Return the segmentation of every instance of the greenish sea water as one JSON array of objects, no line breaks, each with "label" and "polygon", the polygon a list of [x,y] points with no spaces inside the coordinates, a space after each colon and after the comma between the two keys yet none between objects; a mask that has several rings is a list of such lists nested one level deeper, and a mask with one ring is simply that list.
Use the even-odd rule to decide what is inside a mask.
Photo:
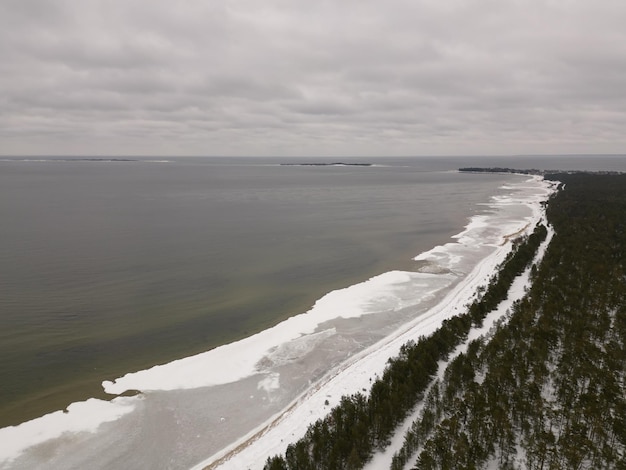
[{"label": "greenish sea water", "polygon": [[[103,397],[100,381],[207,350],[265,329],[290,316],[307,310],[326,292],[353,284],[392,269],[411,270],[414,256],[446,241],[461,230],[470,216],[488,208],[482,206],[512,175],[460,174],[453,170],[466,164],[515,166],[516,160],[439,158],[393,159],[353,159],[348,162],[369,162],[374,166],[280,166],[281,162],[304,162],[296,159],[208,159],[174,158],[162,163],[146,158],[135,161],[99,161],[64,158],[30,159],[9,158],[0,160],[0,377],[0,427],[16,424],[89,397]],[[606,165],[623,165],[623,159],[607,160]],[[552,160],[556,169],[572,161]],[[524,167],[531,167],[535,161],[526,158]]]}]

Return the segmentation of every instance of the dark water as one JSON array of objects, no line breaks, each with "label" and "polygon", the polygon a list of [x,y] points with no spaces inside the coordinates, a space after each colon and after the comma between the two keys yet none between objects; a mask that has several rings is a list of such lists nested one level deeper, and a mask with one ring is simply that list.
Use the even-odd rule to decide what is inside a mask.
[{"label": "dark water", "polygon": [[470,216],[511,176],[462,174],[450,171],[465,165],[513,164],[500,161],[476,159],[380,159],[375,167],[327,167],[279,166],[284,160],[260,159],[173,159],[163,164],[144,160],[132,162],[61,161],[15,161],[7,158],[0,165],[0,426],[21,422],[87,397],[101,395],[100,381],[195,353],[251,334],[307,309],[326,292],[355,283],[390,269],[411,269],[411,258],[458,233]]}]

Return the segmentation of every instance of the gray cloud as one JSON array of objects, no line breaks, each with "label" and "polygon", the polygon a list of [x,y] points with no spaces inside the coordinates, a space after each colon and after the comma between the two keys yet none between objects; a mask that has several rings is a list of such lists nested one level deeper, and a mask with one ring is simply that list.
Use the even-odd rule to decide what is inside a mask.
[{"label": "gray cloud", "polygon": [[616,0],[583,1],[579,0],[416,0],[317,2],[290,0],[206,2],[202,1],[120,0],[5,0],[0,3],[0,154],[386,155],[625,152],[626,97],[622,89],[626,79],[626,4]]}]

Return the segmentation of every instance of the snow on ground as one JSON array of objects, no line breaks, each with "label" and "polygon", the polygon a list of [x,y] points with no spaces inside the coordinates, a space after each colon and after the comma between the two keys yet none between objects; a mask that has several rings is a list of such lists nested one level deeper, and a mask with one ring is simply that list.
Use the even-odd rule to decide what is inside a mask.
[{"label": "snow on ground", "polygon": [[308,312],[293,316],[273,327],[241,340],[221,346],[209,351],[137,372],[130,373],[113,381],[103,381],[103,388],[107,393],[120,394],[128,390],[165,390],[190,389],[234,382],[258,373],[257,362],[271,350],[300,339],[304,335],[312,335],[320,324],[339,317],[346,319],[359,317],[377,311],[372,305],[387,300],[395,300],[394,295],[398,287],[416,280],[425,274],[396,271],[390,271],[371,278],[364,282],[330,292],[316,302],[313,308]]},{"label": "snow on ground", "polygon": [[[481,337],[487,336],[496,323],[507,315],[515,302],[523,298],[530,283],[530,275],[531,267],[515,279],[508,292],[508,297],[486,316],[481,327],[472,329],[468,335],[467,340],[456,348],[447,361],[440,363],[437,376],[439,380],[443,379],[447,365],[451,362],[461,353],[465,353],[470,342]],[[391,440],[390,444],[384,451],[376,453],[363,470],[377,470],[390,467],[394,454],[400,450],[404,441],[405,434],[415,420],[419,418],[424,404],[419,403],[413,411],[398,428]],[[533,262],[536,263],[540,262],[554,234],[554,230],[549,226],[546,239],[540,246]],[[413,468],[417,460],[417,454],[408,462],[405,468]]]},{"label": "snow on ground", "polygon": [[16,426],[11,426],[0,429],[0,467],[4,462],[9,462],[26,448],[58,437],[63,433],[93,432],[103,423],[114,421],[133,410],[136,402],[142,397],[117,397],[110,401],[92,398],[82,402],[76,402],[69,405],[65,411],[58,411],[47,414],[40,418],[26,422]]},{"label": "snow on ground", "polygon": [[[437,305],[391,335],[353,357],[327,375],[311,389],[296,399],[285,409],[270,420],[230,446],[197,465],[192,469],[257,469],[262,467],[269,456],[284,453],[288,445],[303,436],[310,424],[323,417],[339,402],[341,396],[368,391],[375,377],[382,375],[388,359],[398,354],[401,346],[411,339],[416,340],[421,336],[431,334],[438,329],[443,320],[462,312],[463,306],[471,302],[478,288],[485,285],[510,250],[509,244],[503,244],[481,262]],[[505,314],[515,300],[522,297],[529,282],[529,271],[517,279],[510,291],[509,299],[486,319],[482,329],[468,339],[484,334],[499,317]],[[376,456],[369,469],[387,468],[397,444],[401,445],[404,434],[399,432],[394,441],[394,450]],[[538,221],[545,219],[545,211],[536,203],[530,223],[518,234],[530,233]],[[477,217],[473,224],[483,223]],[[463,233],[457,237],[463,240]]]},{"label": "snow on ground", "polygon": [[[168,461],[179,466],[192,465],[209,454],[213,456],[194,467],[199,469],[214,463],[222,469],[260,468],[268,456],[284,452],[288,444],[303,436],[310,423],[326,415],[343,395],[368,391],[376,375],[381,375],[389,358],[397,355],[401,344],[436,331],[443,320],[464,311],[464,305],[471,302],[478,287],[486,284],[509,250],[508,239],[519,232],[529,231],[542,216],[541,202],[554,190],[549,183],[531,179],[526,192],[523,183],[513,186],[520,189],[519,197],[502,197],[491,204],[489,212],[474,217],[455,242],[440,246],[417,257],[425,265],[422,272],[389,272],[362,283],[332,292],[318,301],[311,311],[295,316],[276,326],[244,340],[202,354],[131,374],[103,384],[107,392],[118,394],[130,388],[145,392],[133,397],[119,397],[111,401],[95,400],[74,404],[65,412],[56,412],[26,423],[0,430],[0,468],[84,468],[83,462],[99,463],[99,468],[116,468],[123,462]],[[349,359],[328,363],[329,351],[336,352],[337,346],[345,346]],[[407,324],[389,323],[394,314],[397,321],[412,318]],[[351,329],[337,321],[352,318]],[[251,400],[242,408],[244,393]],[[293,384],[289,385],[290,375],[298,375]],[[510,205],[505,211],[498,208]]]}]

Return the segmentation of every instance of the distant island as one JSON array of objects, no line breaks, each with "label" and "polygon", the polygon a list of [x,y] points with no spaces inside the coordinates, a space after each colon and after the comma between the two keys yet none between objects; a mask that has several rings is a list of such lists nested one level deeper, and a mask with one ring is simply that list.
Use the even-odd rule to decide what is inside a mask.
[{"label": "distant island", "polygon": [[280,166],[347,166],[368,167],[373,166],[373,164],[367,163],[355,163],[335,162],[330,163],[281,163]]},{"label": "distant island", "polygon": [[134,162],[139,161],[135,159],[121,158],[69,158],[65,159],[54,159],[58,161],[74,162],[79,161],[102,162]]},{"label": "distant island", "polygon": [[11,162],[81,162],[137,162],[137,159],[123,158],[86,157],[56,157],[52,156],[50,157],[5,157],[0,158],[0,161]]}]

